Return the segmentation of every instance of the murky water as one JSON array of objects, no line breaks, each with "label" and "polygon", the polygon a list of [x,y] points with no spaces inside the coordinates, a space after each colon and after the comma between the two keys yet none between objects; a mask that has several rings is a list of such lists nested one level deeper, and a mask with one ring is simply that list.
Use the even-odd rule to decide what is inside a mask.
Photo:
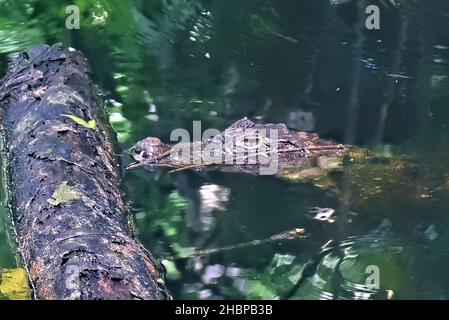
[{"label": "murky water", "polygon": [[[202,127],[222,129],[243,116],[270,122],[283,122],[293,129],[313,131],[324,137],[374,150],[390,159],[384,163],[367,163],[355,177],[349,169],[339,177],[339,189],[302,181],[287,182],[273,177],[186,171],[176,174],[138,170],[124,173],[127,192],[141,241],[162,259],[167,269],[168,285],[175,298],[210,299],[250,298],[285,299],[360,299],[449,298],[449,257],[446,243],[449,239],[449,123],[448,94],[449,2],[441,0],[418,1],[410,0],[373,1],[380,7],[380,30],[366,30],[365,25],[367,1],[335,0],[269,1],[174,0],[170,1],[75,1],[81,10],[80,30],[68,30],[65,25],[68,15],[59,1],[5,1],[0,1],[0,70],[5,71],[9,54],[36,44],[60,42],[83,51],[90,60],[95,81],[105,93],[111,120],[124,151],[142,137],[157,136],[168,143],[172,129],[182,128],[192,131],[192,121],[201,119]],[[277,241],[186,259],[169,260],[174,256],[185,256],[195,249],[219,248],[262,239],[293,228],[305,228],[305,238],[286,241]],[[14,262],[2,223],[0,229],[0,267],[12,267]],[[402,155],[413,158],[405,170],[393,169],[387,185],[382,179]],[[125,152],[122,157],[124,165],[131,161]],[[357,181],[357,187],[346,188],[352,181]]]}]

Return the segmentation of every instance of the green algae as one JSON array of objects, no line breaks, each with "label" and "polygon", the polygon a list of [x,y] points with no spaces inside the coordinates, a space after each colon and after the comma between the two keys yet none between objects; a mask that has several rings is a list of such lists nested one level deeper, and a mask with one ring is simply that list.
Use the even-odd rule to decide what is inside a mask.
[{"label": "green algae", "polygon": [[57,188],[54,192],[51,198],[50,198],[46,201],[55,206],[61,205],[59,204],[63,203],[66,203],[71,201],[80,199],[81,195],[79,191],[72,187],[67,184],[67,181],[63,181]]}]

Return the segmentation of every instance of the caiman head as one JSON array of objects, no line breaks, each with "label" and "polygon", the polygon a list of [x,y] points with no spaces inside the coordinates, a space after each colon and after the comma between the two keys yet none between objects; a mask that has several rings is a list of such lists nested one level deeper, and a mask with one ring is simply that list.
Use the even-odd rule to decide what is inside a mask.
[{"label": "caiman head", "polygon": [[160,158],[166,151],[170,149],[170,147],[162,142],[159,138],[155,137],[148,137],[144,139],[139,141],[138,141],[133,151],[132,157],[138,162],[149,162],[154,161]]}]

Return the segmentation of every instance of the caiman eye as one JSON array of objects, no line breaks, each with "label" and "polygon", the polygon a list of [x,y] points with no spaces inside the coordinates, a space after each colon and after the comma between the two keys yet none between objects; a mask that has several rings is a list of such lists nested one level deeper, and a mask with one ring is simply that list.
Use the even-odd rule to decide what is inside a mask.
[{"label": "caiman eye", "polygon": [[138,146],[135,146],[133,150],[134,150],[134,153],[139,154],[144,151],[141,147],[137,145]]}]

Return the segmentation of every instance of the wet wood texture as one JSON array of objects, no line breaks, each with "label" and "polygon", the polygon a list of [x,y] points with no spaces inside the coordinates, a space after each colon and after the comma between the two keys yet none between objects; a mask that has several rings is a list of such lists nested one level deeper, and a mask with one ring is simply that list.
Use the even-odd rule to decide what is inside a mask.
[{"label": "wet wood texture", "polygon": [[29,274],[36,298],[41,299],[168,299],[161,267],[148,251],[135,239],[120,185],[121,181],[119,164],[113,150],[113,137],[90,77],[90,72],[87,60],[81,52],[58,45],[49,46],[43,45],[17,55],[11,62],[0,88],[0,109],[2,113],[2,128],[6,142],[6,160],[10,181],[12,216],[17,234],[19,250]]}]

